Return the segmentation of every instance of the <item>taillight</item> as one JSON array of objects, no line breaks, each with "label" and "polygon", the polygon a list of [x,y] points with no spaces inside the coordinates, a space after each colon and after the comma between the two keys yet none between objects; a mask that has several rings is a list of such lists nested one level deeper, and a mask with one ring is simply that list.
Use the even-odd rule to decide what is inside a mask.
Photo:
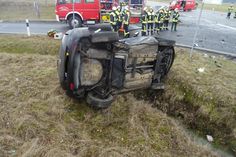
[{"label": "taillight", "polygon": [[74,86],[75,88],[74,84],[75,83],[70,83],[70,90],[74,90]]}]

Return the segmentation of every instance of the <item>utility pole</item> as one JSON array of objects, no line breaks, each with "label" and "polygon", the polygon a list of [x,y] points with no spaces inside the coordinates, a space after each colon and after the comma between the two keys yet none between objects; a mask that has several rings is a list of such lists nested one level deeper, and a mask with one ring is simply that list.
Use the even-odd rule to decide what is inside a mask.
[{"label": "utility pole", "polygon": [[200,20],[201,18],[204,5],[204,0],[202,0],[201,10],[200,11],[198,19],[196,26],[196,28],[194,36],[192,45],[190,53],[190,61],[192,59],[192,55],[195,44],[196,38],[198,34],[199,30]]}]

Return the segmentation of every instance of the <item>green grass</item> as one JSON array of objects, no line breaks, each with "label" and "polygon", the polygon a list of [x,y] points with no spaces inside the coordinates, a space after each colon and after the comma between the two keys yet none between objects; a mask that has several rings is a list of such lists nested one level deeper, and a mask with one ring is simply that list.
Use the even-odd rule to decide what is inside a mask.
[{"label": "green grass", "polygon": [[[189,50],[187,49],[177,48],[177,56],[166,83],[167,85],[165,92],[160,94],[152,93],[152,92],[147,95],[148,101],[152,97],[156,97],[152,101],[156,107],[172,116],[181,118],[184,122],[190,128],[195,130],[202,136],[209,134],[214,137],[214,145],[218,147],[224,145],[228,149],[235,152],[236,150],[236,137],[235,133],[236,129],[236,63],[223,57],[210,55],[205,56],[201,53],[195,53],[192,63],[189,58]],[[203,73],[198,72],[197,68],[206,68]]]},{"label": "green grass", "polygon": [[[56,67],[56,46],[46,53],[42,51],[51,47],[52,42],[50,38],[35,36],[29,38],[18,36],[5,36],[0,40],[5,39],[0,45],[5,44],[5,46],[0,48],[0,132],[0,156],[48,156],[52,157],[69,156],[135,156],[139,157],[148,156],[179,156],[183,157],[192,156],[216,156],[208,148],[197,145],[194,141],[185,131],[182,126],[173,119],[152,107],[155,104],[142,100],[137,100],[132,93],[128,93],[118,96],[116,100],[108,110],[96,111],[88,107],[83,100],[75,100],[66,96],[64,91],[60,88],[57,76]],[[21,45],[14,47],[13,40]],[[178,55],[177,60],[181,59]],[[170,75],[170,79],[174,76]]]},{"label": "green grass", "polygon": [[55,11],[55,5],[54,1],[50,0],[47,1],[47,3],[43,0],[39,1],[40,13],[40,17],[37,16],[34,9],[33,4],[34,6],[34,1],[32,0],[22,0],[16,1],[10,0],[8,1],[0,0],[0,20],[10,20],[8,21],[15,20],[23,20],[27,19],[27,18],[31,20],[46,19],[55,19],[55,14],[54,9]]},{"label": "green grass", "polygon": [[60,46],[61,41],[59,40],[55,40],[46,36],[33,36],[31,37],[19,35],[3,35],[3,33],[0,37],[0,48],[1,52],[16,53],[27,53],[45,54],[54,55],[58,53]]},{"label": "green grass", "polygon": [[[219,5],[215,4],[204,4],[204,9],[206,10],[210,10],[223,12],[227,13],[228,11],[228,7],[232,4],[223,4]],[[199,4],[199,9],[201,6],[200,5],[202,4]],[[236,7],[234,4],[234,9]],[[236,10],[232,11],[235,12],[235,11]]]}]

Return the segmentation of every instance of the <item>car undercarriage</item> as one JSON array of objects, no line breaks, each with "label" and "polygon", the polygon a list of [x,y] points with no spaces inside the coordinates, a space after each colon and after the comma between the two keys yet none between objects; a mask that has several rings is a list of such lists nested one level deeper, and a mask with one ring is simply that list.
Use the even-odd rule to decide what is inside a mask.
[{"label": "car undercarriage", "polygon": [[164,80],[171,67],[174,60],[175,53],[174,48],[174,41],[159,38],[155,36],[135,37],[124,39],[120,39],[117,33],[112,31],[109,25],[95,25],[89,27],[79,28],[68,31],[63,38],[58,61],[58,72],[61,86],[70,96],[78,98],[86,98],[87,103],[93,107],[100,109],[109,107],[114,99],[114,95],[125,92],[141,89],[149,88],[153,90],[164,89]]}]

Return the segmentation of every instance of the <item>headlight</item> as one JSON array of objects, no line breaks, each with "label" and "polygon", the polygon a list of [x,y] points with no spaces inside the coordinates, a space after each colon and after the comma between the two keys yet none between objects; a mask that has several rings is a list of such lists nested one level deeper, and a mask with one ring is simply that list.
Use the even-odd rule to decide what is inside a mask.
[{"label": "headlight", "polygon": [[84,59],[82,62],[80,71],[80,75],[81,85],[90,86],[95,84],[99,82],[102,77],[103,73],[103,70],[102,65],[98,60],[92,59]]}]

